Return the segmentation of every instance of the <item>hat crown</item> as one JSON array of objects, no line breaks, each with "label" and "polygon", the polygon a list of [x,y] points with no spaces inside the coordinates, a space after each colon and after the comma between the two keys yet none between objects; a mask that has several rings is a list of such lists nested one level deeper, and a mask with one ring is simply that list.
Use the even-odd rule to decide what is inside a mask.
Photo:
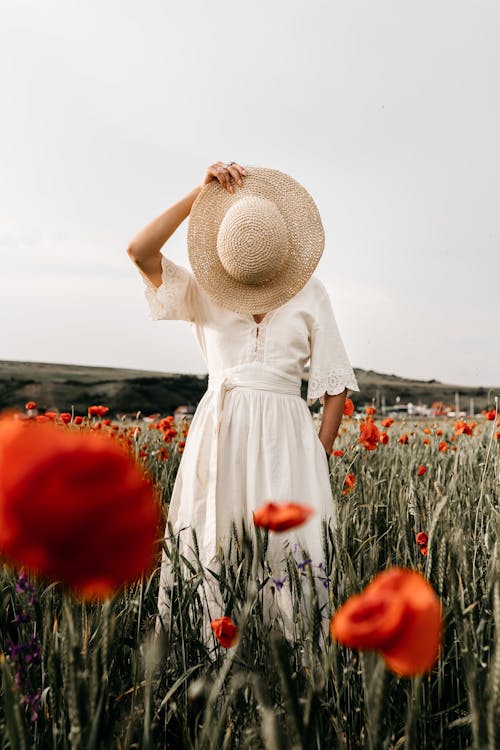
[{"label": "hat crown", "polygon": [[250,195],[241,198],[231,205],[221,221],[217,237],[217,253],[226,272],[238,282],[251,285],[257,285],[265,283],[277,275],[279,271],[285,264],[289,250],[289,243],[287,225],[276,204],[270,200],[254,195]]}]

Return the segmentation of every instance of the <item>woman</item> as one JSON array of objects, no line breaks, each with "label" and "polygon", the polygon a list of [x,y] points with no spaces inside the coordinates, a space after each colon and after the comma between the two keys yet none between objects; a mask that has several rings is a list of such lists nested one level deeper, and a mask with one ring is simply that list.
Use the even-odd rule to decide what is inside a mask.
[{"label": "woman", "polygon": [[[290,626],[291,613],[282,558],[284,540],[294,549],[307,548],[316,576],[322,573],[321,522],[334,518],[335,506],[330,483],[328,458],[341,421],[347,390],[359,390],[336,325],[328,294],[322,282],[312,274],[324,249],[324,233],[319,213],[311,196],[296,180],[276,170],[217,162],[208,167],[201,184],[140,231],[130,244],[127,252],[143,276],[152,319],[183,319],[191,322],[206,361],[209,375],[208,389],[198,405],[190,427],[171,497],[168,520],[176,533],[195,528],[203,565],[209,566],[222,542],[228,537],[232,520],[252,522],[253,512],[268,501],[302,503],[314,508],[314,515],[301,526],[283,535],[270,535],[268,558],[272,567],[276,598],[283,607],[285,627]],[[188,249],[192,271],[177,264],[159,251],[189,214]],[[168,583],[168,561],[163,555],[158,612],[166,613],[165,587]],[[324,407],[318,436],[309,408],[319,398]],[[300,396],[301,375],[310,358],[307,404]],[[224,613],[214,593],[210,615],[213,619]],[[185,554],[189,557],[189,534],[184,543]]]}]

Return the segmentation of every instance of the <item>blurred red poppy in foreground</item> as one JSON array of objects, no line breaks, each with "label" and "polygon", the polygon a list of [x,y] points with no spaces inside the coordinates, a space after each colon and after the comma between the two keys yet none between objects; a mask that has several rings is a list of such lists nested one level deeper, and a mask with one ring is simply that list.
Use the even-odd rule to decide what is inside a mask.
[{"label": "blurred red poppy in foreground", "polygon": [[238,629],[230,617],[226,616],[216,619],[211,622],[211,628],[220,645],[225,648],[231,648],[238,641]]},{"label": "blurred red poppy in foreground", "polygon": [[34,574],[60,581],[69,586],[83,599],[102,599],[112,594],[123,585],[138,578],[153,562],[158,520],[158,507],[151,485],[131,458],[111,438],[84,431],[73,432],[51,423],[39,424],[3,419],[0,423],[0,554],[14,565],[22,565]]},{"label": "blurred red poppy in foreground", "polygon": [[307,505],[290,502],[281,504],[270,502],[253,511],[253,518],[255,526],[266,528],[273,531],[284,531],[302,525],[315,512],[314,509]]},{"label": "blurred red poppy in foreground", "polygon": [[384,659],[388,668],[399,676],[410,676],[424,673],[430,670],[438,658],[442,632],[442,612],[439,600],[428,581],[419,572],[398,568],[391,568],[375,577],[363,592],[350,598],[330,620],[330,631],[331,637],[349,648],[378,651]]}]

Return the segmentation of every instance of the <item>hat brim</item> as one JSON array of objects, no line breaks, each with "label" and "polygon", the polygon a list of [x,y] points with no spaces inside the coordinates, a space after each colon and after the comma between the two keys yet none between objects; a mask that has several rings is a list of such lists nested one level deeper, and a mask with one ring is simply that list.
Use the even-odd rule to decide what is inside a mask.
[{"label": "hat brim", "polygon": [[[320,215],[314,200],[303,186],[291,177],[279,171],[261,167],[245,167],[247,173],[242,186],[234,185],[234,193],[229,192],[215,179],[203,187],[194,202],[190,213],[187,236],[189,260],[194,274],[199,284],[216,303],[233,311],[255,314],[265,313],[282,305],[302,289],[314,272],[323,252],[325,241],[324,231]],[[220,261],[217,251],[217,238],[220,225],[228,209],[244,195],[254,195],[273,201],[283,217],[288,231],[289,253],[284,265],[273,279],[261,285],[250,285],[239,282],[228,273]]]}]

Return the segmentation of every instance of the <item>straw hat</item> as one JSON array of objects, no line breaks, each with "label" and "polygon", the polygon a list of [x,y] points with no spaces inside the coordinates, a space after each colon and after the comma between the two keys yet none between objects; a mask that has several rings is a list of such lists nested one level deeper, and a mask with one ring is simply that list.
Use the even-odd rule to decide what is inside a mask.
[{"label": "straw hat", "polygon": [[293,178],[277,170],[254,166],[245,168],[248,174],[243,179],[243,186],[234,185],[234,193],[230,193],[215,179],[204,186],[194,202],[190,213],[187,236],[189,260],[194,274],[199,284],[216,303],[233,311],[252,314],[265,313],[282,305],[299,292],[312,275],[323,252],[325,239],[319,212],[310,194]]}]

